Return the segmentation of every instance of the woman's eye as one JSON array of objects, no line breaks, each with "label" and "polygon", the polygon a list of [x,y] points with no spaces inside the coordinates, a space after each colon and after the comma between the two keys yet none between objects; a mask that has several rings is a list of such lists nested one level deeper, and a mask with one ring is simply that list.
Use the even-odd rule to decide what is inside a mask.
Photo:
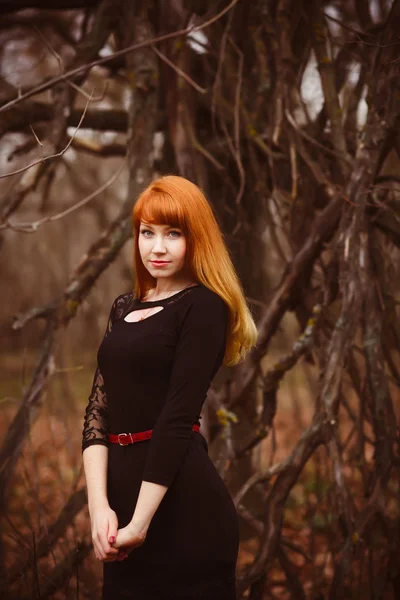
[{"label": "woman's eye", "polygon": [[[144,229],[139,232],[146,237],[151,237],[153,234],[154,233],[150,230]],[[181,236],[181,232],[179,231],[174,231],[176,230],[168,232],[168,235],[175,238]],[[149,234],[151,235],[146,235]]]}]

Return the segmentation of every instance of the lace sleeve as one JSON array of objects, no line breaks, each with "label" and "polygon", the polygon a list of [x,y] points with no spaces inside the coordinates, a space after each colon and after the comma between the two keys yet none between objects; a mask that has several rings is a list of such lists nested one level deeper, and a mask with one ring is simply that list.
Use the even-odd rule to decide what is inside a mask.
[{"label": "lace sleeve", "polygon": [[107,407],[107,399],[104,387],[104,381],[98,366],[95,371],[92,387],[87,406],[85,412],[82,439],[82,452],[90,445],[100,444],[108,447]]},{"label": "lace sleeve", "polygon": [[[85,411],[82,438],[82,452],[90,445],[100,444],[108,447],[108,426],[107,399],[102,375],[98,365],[95,372],[91,391]],[[111,309],[104,338],[108,335],[111,330],[116,317],[118,317],[118,310],[121,296],[119,296],[114,302]]]}]

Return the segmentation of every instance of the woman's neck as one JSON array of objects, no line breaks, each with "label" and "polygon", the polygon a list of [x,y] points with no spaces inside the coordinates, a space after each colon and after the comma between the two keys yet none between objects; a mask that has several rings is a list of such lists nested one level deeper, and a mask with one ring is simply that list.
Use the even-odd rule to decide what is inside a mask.
[{"label": "woman's neck", "polygon": [[153,300],[161,299],[188,287],[192,285],[196,285],[198,283],[192,279],[193,280],[167,280],[157,281],[156,286],[150,290],[146,296],[146,300],[155,299]]}]

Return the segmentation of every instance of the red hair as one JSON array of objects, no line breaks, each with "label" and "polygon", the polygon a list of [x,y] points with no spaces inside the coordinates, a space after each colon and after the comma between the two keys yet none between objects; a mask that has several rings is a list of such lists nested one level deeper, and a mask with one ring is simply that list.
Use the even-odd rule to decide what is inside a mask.
[{"label": "red hair", "polygon": [[224,364],[229,365],[237,364],[256,343],[257,337],[257,329],[245,299],[243,291],[221,232],[210,205],[203,193],[196,185],[183,177],[167,175],[152,182],[139,196],[134,206],[132,215],[134,234],[134,264],[136,277],[134,294],[137,299],[144,296],[151,288],[155,287],[156,281],[144,266],[140,256],[138,245],[139,229],[142,220],[156,224],[165,224],[181,229],[186,239],[186,263],[188,272],[193,278],[218,294],[229,307],[230,313],[227,335],[227,341]]}]

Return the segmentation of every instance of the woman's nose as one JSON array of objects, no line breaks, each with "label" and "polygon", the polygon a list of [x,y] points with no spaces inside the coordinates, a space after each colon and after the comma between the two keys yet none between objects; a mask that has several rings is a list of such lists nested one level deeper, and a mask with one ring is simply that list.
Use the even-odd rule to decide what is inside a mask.
[{"label": "woman's nose", "polygon": [[153,251],[158,252],[162,252],[165,250],[165,246],[164,239],[162,236],[157,236],[154,241]]}]

